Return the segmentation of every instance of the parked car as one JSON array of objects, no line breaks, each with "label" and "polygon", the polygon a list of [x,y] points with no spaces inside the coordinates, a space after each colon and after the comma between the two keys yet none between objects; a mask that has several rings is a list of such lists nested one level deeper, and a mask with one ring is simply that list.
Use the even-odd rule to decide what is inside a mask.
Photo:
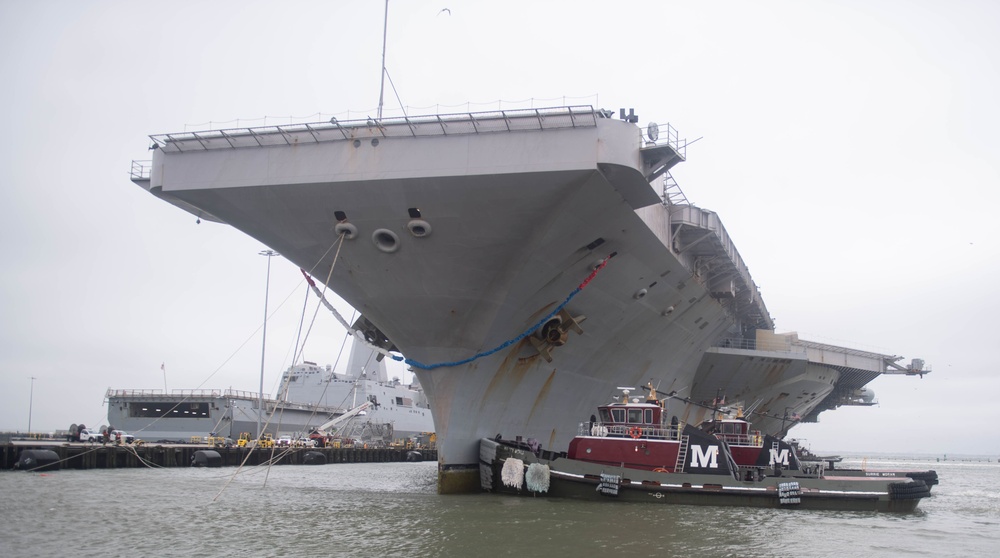
[{"label": "parked car", "polygon": [[289,435],[282,435],[275,442],[277,446],[284,447],[288,447],[292,445],[292,437]]}]

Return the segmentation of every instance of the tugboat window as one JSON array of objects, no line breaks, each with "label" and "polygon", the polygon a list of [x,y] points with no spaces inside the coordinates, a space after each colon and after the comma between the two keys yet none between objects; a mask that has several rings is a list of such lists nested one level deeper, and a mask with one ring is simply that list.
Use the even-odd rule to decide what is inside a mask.
[{"label": "tugboat window", "polygon": [[642,409],[629,409],[628,416],[628,422],[633,423],[642,424]]}]

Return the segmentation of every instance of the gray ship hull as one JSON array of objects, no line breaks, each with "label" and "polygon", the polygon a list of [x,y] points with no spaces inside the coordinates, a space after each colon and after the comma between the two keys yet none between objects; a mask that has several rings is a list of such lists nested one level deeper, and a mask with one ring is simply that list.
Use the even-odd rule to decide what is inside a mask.
[{"label": "gray ship hull", "polygon": [[[930,492],[924,481],[905,477],[839,477],[785,473],[785,475],[752,480],[742,480],[726,474],[669,473],[616,467],[573,459],[545,452],[538,455],[509,443],[483,439],[481,443],[482,488],[487,491],[525,496],[584,499],[596,501],[624,501],[654,504],[707,505],[749,507],[794,510],[839,510],[913,513],[922,498],[929,496]],[[502,477],[510,460],[516,463],[515,467],[524,481],[524,468],[541,465],[541,487],[507,485]],[[794,495],[790,498],[782,489],[789,484],[793,485]]]},{"label": "gray ship hull", "polygon": [[274,436],[289,435],[295,438],[307,438],[312,430],[366,401],[373,403],[369,410],[338,427],[337,435],[365,440],[391,435],[391,440],[401,441],[429,434],[434,431],[432,416],[424,393],[415,385],[408,386],[388,377],[385,363],[376,360],[372,350],[354,342],[346,374],[335,374],[330,366],[324,368],[309,362],[293,366],[283,373],[281,393],[277,400],[265,395],[263,412],[258,414],[259,398],[257,393],[229,390],[176,390],[169,395],[157,390],[108,390],[107,395],[109,424],[150,441],[164,440],[184,442],[213,435],[236,440],[244,432],[256,439],[259,419],[262,432]]},{"label": "gray ship hull", "polygon": [[[362,326],[369,341],[405,355],[428,397],[438,438],[442,492],[477,489],[479,439],[516,434],[535,438],[548,447],[563,448],[576,433],[577,422],[622,385],[655,385],[663,393],[693,388],[703,353],[722,338],[774,327],[742,260],[714,213],[674,202],[651,185],[682,159],[684,144],[671,137],[655,145],[644,141],[640,128],[589,108],[572,107],[545,111],[328,124],[157,136],[151,173],[133,179],[155,195],[203,218],[228,223],[275,249],[294,264],[329,279],[329,286],[365,316]],[[766,397],[767,378],[742,390],[748,399]],[[678,412],[684,416],[702,409],[694,404]]]},{"label": "gray ship hull", "polygon": [[[245,392],[210,390],[178,390],[168,395],[159,390],[111,390],[106,393],[109,424],[148,442],[164,441],[175,442],[201,441],[210,436],[237,440],[243,432],[256,438],[258,415],[258,402],[256,394]],[[307,437],[310,427],[325,422],[342,411],[338,409],[291,404],[265,399],[264,412],[261,416],[262,430],[276,437],[284,434]]]}]

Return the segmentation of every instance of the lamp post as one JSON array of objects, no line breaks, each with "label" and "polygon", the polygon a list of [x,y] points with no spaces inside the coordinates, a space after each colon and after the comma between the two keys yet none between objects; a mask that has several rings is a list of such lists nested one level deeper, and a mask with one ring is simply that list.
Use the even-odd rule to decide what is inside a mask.
[{"label": "lamp post", "polygon": [[28,434],[30,437],[31,429],[32,410],[33,402],[33,385],[36,377],[30,377],[31,385],[29,395],[29,409],[28,430]]},{"label": "lamp post", "polygon": [[263,434],[261,430],[263,407],[263,388],[265,364],[266,332],[268,309],[269,280],[270,268],[270,261],[271,257],[281,255],[274,251],[269,249],[260,251],[259,255],[267,257],[267,269],[265,295],[264,317],[263,330],[261,367],[259,393],[258,402],[257,439],[261,439]]}]

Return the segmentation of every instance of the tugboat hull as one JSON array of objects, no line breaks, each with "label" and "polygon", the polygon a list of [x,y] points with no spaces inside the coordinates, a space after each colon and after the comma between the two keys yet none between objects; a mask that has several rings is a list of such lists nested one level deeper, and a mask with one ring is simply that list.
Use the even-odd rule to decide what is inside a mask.
[{"label": "tugboat hull", "polygon": [[[740,481],[729,475],[670,473],[615,467],[566,458],[548,451],[534,452],[529,448],[484,438],[481,442],[481,476],[484,490],[497,493],[597,500],[615,500],[671,504],[737,506],[768,508],[894,512],[912,512],[929,491],[923,481],[910,479],[824,478],[801,476],[766,477],[758,481]],[[538,490],[538,483],[510,483],[510,471],[519,467],[537,471],[549,468],[546,490]]]}]

